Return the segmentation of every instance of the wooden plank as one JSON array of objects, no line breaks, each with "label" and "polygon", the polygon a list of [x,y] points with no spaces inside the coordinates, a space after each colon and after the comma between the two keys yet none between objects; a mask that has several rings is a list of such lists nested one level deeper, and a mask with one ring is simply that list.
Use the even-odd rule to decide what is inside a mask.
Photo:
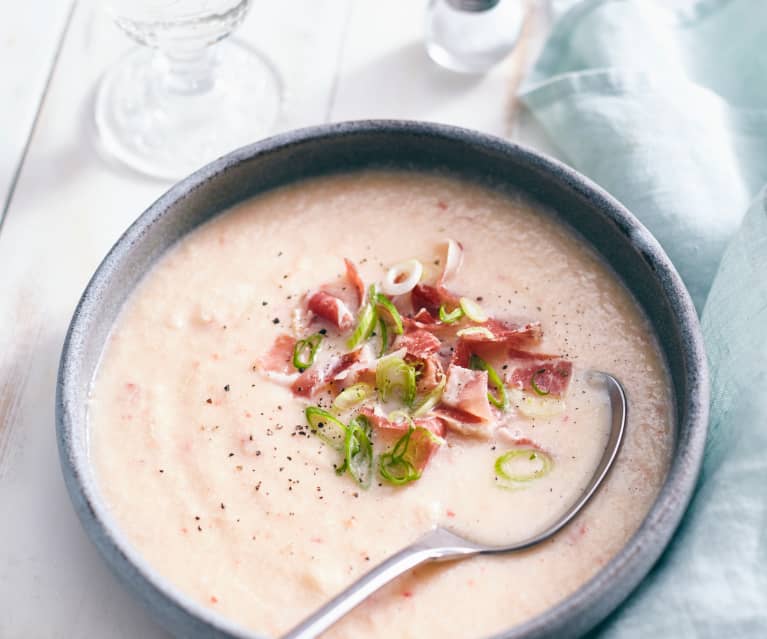
[{"label": "wooden plank", "polygon": [[[97,2],[78,4],[0,236],[0,491],[0,602],[0,638],[67,638],[166,637],[114,578],[83,533],[66,495],[59,468],[54,431],[54,393],[58,358],[69,318],[91,273],[125,227],[168,186],[105,162],[94,148],[90,124],[92,90],[103,69],[131,45],[104,17]],[[289,128],[322,122],[326,117],[348,6],[347,0],[285,0],[279,3],[256,3],[238,36],[272,54],[285,79],[287,100],[280,127]]]},{"label": "wooden plank", "polygon": [[72,4],[71,0],[40,0],[34,3],[14,3],[3,8],[0,14],[0,76],[3,80],[3,98],[0,102],[0,121],[3,125],[2,142],[0,146],[0,225],[7,206],[48,81],[61,43],[63,39]]}]

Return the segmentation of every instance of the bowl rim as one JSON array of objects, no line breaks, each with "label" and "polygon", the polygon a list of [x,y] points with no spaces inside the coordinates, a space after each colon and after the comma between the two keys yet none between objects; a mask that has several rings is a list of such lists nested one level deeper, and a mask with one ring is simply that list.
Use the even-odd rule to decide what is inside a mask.
[{"label": "bowl rim", "polygon": [[[325,138],[353,137],[361,134],[424,135],[499,151],[557,180],[562,187],[587,198],[592,206],[616,222],[628,242],[642,251],[669,301],[679,331],[686,379],[682,423],[676,423],[676,432],[688,433],[683,440],[676,438],[671,464],[661,489],[641,525],[619,552],[589,580],[568,597],[529,620],[492,636],[496,639],[529,639],[552,636],[565,630],[583,634],[613,611],[647,574],[669,542],[692,497],[702,462],[708,424],[709,388],[707,362],[697,313],[679,274],[658,242],[635,216],[602,188],[564,163],[511,141],[473,130],[448,125],[406,120],[358,120],[307,127],[282,133],[238,149],[206,165],[171,187],[142,213],[117,240],[90,279],[73,314],[62,349],[56,388],[56,429],[62,473],[74,507],[85,530],[111,568],[167,626],[180,618],[190,627],[213,636],[259,639],[264,636],[249,630],[193,600],[152,568],[124,537],[89,476],[88,454],[74,437],[75,429],[87,429],[87,424],[76,423],[70,407],[76,400],[76,371],[82,366],[83,350],[92,316],[97,313],[100,297],[140,237],[177,202],[242,162],[293,146],[317,142]],[[623,587],[614,588],[616,579]]]}]

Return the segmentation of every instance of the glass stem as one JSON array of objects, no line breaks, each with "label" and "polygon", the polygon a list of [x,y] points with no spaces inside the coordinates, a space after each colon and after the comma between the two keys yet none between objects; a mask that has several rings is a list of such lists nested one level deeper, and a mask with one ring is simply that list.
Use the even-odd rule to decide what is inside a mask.
[{"label": "glass stem", "polygon": [[158,50],[156,54],[156,61],[163,77],[164,88],[169,93],[177,95],[198,95],[210,91],[214,85],[214,75],[216,64],[216,58],[215,45],[186,50]]}]

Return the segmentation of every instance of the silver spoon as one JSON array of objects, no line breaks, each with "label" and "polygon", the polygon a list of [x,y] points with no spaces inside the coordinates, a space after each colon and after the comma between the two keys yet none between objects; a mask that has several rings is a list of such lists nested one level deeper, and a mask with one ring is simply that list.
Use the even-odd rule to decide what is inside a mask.
[{"label": "silver spoon", "polygon": [[509,553],[529,548],[552,537],[571,521],[592,497],[609,471],[618,453],[623,437],[627,414],[627,403],[624,390],[616,378],[606,373],[593,373],[605,380],[611,404],[611,429],[604,453],[590,481],[580,496],[562,515],[554,524],[535,536],[509,546],[488,546],[475,543],[440,527],[435,528],[410,545],[390,557],[364,575],[286,634],[282,639],[314,639],[377,590],[405,572],[425,562],[453,560],[475,555]]}]

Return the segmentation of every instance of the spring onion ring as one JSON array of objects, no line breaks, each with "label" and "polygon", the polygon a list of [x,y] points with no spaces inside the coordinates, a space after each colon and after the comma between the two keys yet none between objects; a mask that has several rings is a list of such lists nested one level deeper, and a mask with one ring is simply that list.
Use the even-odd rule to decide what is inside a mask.
[{"label": "spring onion ring", "polygon": [[324,337],[321,333],[316,333],[304,339],[297,341],[294,349],[292,361],[294,367],[298,370],[303,372],[313,364],[322,341]]},{"label": "spring onion ring", "polygon": [[391,301],[383,294],[377,294],[375,297],[375,302],[377,306],[384,309],[390,318],[396,334],[402,334],[404,330],[401,315]]},{"label": "spring onion ring", "polygon": [[376,368],[376,387],[383,402],[388,401],[393,389],[397,388],[401,390],[402,401],[408,406],[412,405],[415,398],[416,378],[415,369],[398,356],[393,354],[379,359]]},{"label": "spring onion ring", "polygon": [[455,334],[459,337],[481,336],[492,342],[495,338],[495,335],[491,331],[485,327],[481,326],[471,326],[460,330]]},{"label": "spring onion ring", "polygon": [[333,401],[332,408],[336,413],[340,413],[349,409],[363,402],[374,395],[374,389],[369,384],[363,383],[356,383],[343,390]]},{"label": "spring onion ring", "polygon": [[544,390],[539,387],[536,382],[536,378],[537,376],[546,372],[546,368],[541,368],[533,373],[530,382],[532,388],[535,393],[540,396],[545,396],[550,394],[550,390]]},{"label": "spring onion ring", "polygon": [[335,449],[339,451],[343,450],[347,431],[347,427],[339,420],[329,412],[315,406],[310,406],[305,409],[306,419],[313,433],[317,435],[320,439]]},{"label": "spring onion ring", "polygon": [[382,287],[383,292],[390,296],[401,295],[410,292],[420,280],[423,274],[423,266],[419,260],[412,259],[394,266],[388,270],[383,282]]},{"label": "spring onion ring", "polygon": [[459,306],[452,311],[448,313],[443,303],[439,309],[439,319],[444,323],[450,324],[456,322],[464,316],[464,310]]},{"label": "spring onion ring", "polygon": [[344,444],[345,459],[343,465],[336,470],[339,475],[347,471],[361,487],[365,488],[369,487],[373,472],[373,448],[370,440],[371,426],[366,417],[359,415],[351,420],[347,428]]},{"label": "spring onion ring", "polygon": [[388,348],[388,342],[389,342],[387,325],[383,317],[378,317],[378,323],[380,334],[381,342],[379,352],[379,358],[384,356]]},{"label": "spring onion ring", "polygon": [[[553,460],[548,454],[542,451],[530,448],[524,448],[522,449],[512,449],[501,455],[496,459],[494,467],[497,480],[502,487],[514,487],[516,484],[528,482],[542,477],[549,473],[553,465]],[[539,462],[538,467],[529,472],[512,474],[507,472],[506,465],[516,459],[525,459],[531,462]]]},{"label": "spring onion ring", "polygon": [[409,460],[405,459],[405,455],[407,454],[411,436],[415,429],[411,423],[407,431],[395,444],[391,451],[383,454],[379,457],[379,473],[383,479],[395,485],[403,485],[412,481],[419,479],[421,475]]},{"label": "spring onion ring", "polygon": [[501,410],[505,410],[508,405],[508,399],[505,387],[501,379],[494,368],[477,355],[472,354],[470,358],[470,368],[477,370],[483,370],[487,372],[488,376],[488,382],[494,386],[496,390],[496,396],[489,390],[487,395],[490,403]]},{"label": "spring onion ring", "polygon": [[347,342],[347,347],[351,350],[355,349],[360,343],[365,341],[370,338],[375,328],[378,318],[374,299],[376,295],[375,286],[371,285],[369,289],[368,301],[361,309],[359,314],[357,326]]},{"label": "spring onion ring", "polygon": [[426,395],[421,403],[417,406],[413,412],[413,417],[419,417],[424,415],[434,408],[440,401],[446,385],[446,377],[444,374],[439,383],[430,393]]},{"label": "spring onion ring", "polygon": [[460,268],[463,258],[463,250],[459,242],[449,238],[447,241],[445,264],[443,271],[438,281],[438,285],[442,286],[446,281],[454,276]]},{"label": "spring onion ring", "polygon": [[488,316],[478,303],[466,297],[463,297],[459,299],[460,307],[465,315],[467,317],[471,320],[478,323],[483,323],[488,320]]}]

